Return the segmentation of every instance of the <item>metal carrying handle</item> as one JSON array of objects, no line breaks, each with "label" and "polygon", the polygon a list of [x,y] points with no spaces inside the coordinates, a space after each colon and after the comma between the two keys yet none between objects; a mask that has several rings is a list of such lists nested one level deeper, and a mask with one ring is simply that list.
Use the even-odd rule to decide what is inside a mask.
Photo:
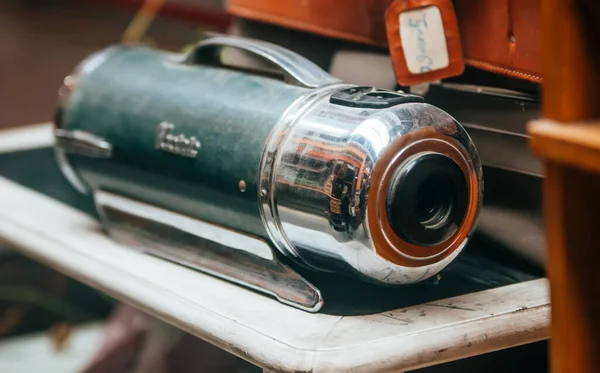
[{"label": "metal carrying handle", "polygon": [[284,74],[284,82],[301,87],[314,88],[334,83],[339,83],[340,80],[332,76],[315,64],[306,58],[298,54],[280,46],[270,43],[253,39],[234,36],[216,36],[204,40],[198,43],[187,57],[186,62],[190,64],[200,64],[210,57],[209,52],[215,48],[224,47],[233,47],[248,52],[265,60],[275,65],[281,69]]}]

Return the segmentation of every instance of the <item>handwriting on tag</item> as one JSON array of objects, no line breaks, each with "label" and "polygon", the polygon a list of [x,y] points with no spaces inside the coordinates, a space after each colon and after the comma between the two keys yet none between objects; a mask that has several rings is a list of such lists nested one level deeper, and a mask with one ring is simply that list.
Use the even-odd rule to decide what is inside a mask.
[{"label": "handwriting on tag", "polygon": [[398,83],[402,86],[411,86],[460,75],[464,70],[464,59],[462,51],[460,32],[452,0],[394,0],[386,10],[386,31],[395,74]]},{"label": "handwriting on tag", "polygon": [[399,16],[400,31],[400,35],[403,45],[406,62],[409,71],[414,74],[419,74],[446,68],[449,64],[449,58],[441,13],[438,7],[434,6],[402,12]]}]

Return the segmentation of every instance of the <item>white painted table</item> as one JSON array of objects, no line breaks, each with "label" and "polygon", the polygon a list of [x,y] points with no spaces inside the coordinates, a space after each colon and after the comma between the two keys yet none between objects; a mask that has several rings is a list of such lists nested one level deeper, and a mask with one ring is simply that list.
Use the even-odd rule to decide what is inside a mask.
[{"label": "white painted table", "polygon": [[[549,308],[547,280],[541,279],[377,314],[361,316],[340,316],[307,313],[281,304],[274,300],[198,272],[130,250],[112,241],[102,233],[99,225],[93,218],[64,204],[0,177],[0,239],[16,250],[171,324],[224,349],[269,371],[322,372],[396,372],[428,366],[541,340],[548,338]],[[46,147],[52,142],[47,125],[0,133],[0,153],[4,149]]]}]

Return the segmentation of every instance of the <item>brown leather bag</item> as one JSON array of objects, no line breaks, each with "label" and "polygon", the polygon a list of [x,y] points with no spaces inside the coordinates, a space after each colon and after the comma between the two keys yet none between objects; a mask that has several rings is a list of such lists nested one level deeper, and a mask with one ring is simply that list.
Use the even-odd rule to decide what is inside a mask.
[{"label": "brown leather bag", "polygon": [[393,0],[353,0],[349,1],[339,0],[227,0],[226,7],[229,12],[240,17],[274,24],[290,28],[314,33],[325,36],[384,47],[387,46],[384,13]]},{"label": "brown leather bag", "polygon": [[[485,70],[535,82],[541,82],[540,29],[540,4],[542,0],[452,0],[458,23],[464,60],[469,65]],[[237,16],[340,39],[378,46],[388,47],[388,40],[386,36],[386,11],[393,2],[415,2],[412,0],[227,0],[227,10]]]},{"label": "brown leather bag", "polygon": [[454,0],[455,9],[458,20],[466,63],[475,67],[502,74],[535,82],[541,82],[540,14],[541,0]]}]

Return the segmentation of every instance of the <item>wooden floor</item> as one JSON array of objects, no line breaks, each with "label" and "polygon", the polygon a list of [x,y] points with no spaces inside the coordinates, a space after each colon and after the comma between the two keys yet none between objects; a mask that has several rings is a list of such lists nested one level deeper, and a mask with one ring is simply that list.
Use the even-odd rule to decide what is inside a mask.
[{"label": "wooden floor", "polygon": [[[0,128],[47,121],[52,116],[57,90],[63,79],[79,61],[92,52],[119,41],[134,12],[121,9],[117,10],[95,6],[83,6],[74,1],[56,0],[51,1],[39,0],[1,0],[0,5]],[[195,27],[166,20],[159,20],[153,25],[149,34],[159,47],[175,50],[194,40],[196,33]]]}]

